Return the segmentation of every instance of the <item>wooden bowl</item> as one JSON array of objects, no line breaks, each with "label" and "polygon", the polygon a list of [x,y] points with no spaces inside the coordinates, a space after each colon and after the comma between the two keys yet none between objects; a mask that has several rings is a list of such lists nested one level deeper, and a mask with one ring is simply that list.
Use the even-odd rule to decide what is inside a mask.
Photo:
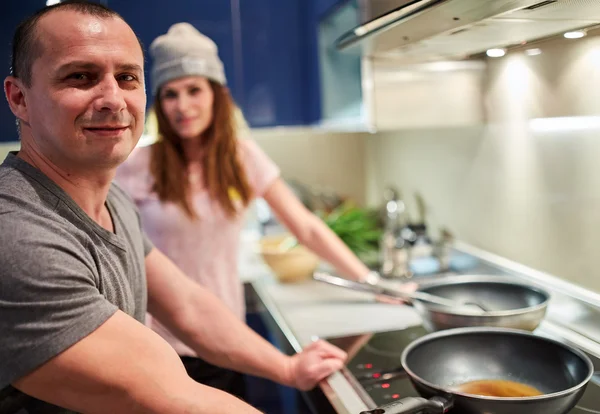
[{"label": "wooden bowl", "polygon": [[298,282],[310,279],[320,262],[320,258],[306,247],[300,244],[282,251],[280,247],[281,243],[291,235],[283,234],[281,235],[263,237],[259,242],[260,252],[264,261],[270,268],[273,272],[278,280],[283,283],[291,283]]}]

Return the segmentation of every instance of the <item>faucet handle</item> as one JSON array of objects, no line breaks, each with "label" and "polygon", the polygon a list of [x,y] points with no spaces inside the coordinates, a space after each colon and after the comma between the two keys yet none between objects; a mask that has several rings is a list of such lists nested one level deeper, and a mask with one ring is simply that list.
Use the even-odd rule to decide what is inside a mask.
[{"label": "faucet handle", "polygon": [[400,198],[400,193],[396,187],[392,186],[387,186],[384,190],[383,194],[386,201],[397,200]]}]

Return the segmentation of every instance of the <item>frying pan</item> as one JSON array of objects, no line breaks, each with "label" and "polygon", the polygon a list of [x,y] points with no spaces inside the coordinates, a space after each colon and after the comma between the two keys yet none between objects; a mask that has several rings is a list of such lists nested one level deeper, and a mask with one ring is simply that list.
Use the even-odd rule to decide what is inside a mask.
[{"label": "frying pan", "polygon": [[536,287],[500,276],[478,275],[466,275],[452,276],[421,284],[417,292],[432,294],[439,297],[450,299],[456,302],[480,304],[486,311],[479,313],[436,304],[418,299],[410,300],[401,291],[351,281],[322,272],[315,272],[313,279],[349,289],[404,299],[420,314],[425,329],[432,331],[463,327],[494,327],[518,329],[530,331],[535,330],[544,318],[550,298],[550,293]]},{"label": "frying pan", "polygon": [[[448,411],[467,414],[565,414],[571,410],[582,396],[594,372],[593,364],[585,354],[576,349],[551,339],[538,336],[526,331],[501,328],[471,328],[448,329],[426,335],[413,342],[403,351],[401,362],[414,387],[423,398],[415,397],[405,398],[369,411],[364,411],[360,414],[413,414],[421,412],[428,414],[442,414]],[[508,380],[534,387],[544,395],[533,397],[508,397],[504,398],[479,396],[455,390],[458,385],[477,380]]]},{"label": "frying pan", "polygon": [[429,331],[448,329],[460,327],[474,327],[478,326],[508,328],[534,331],[544,319],[551,296],[547,291],[523,282],[508,279],[501,276],[477,275],[459,275],[420,285],[419,291],[449,298],[458,301],[480,303],[489,311],[481,315],[475,315],[464,312],[447,310],[441,307],[428,305],[420,301],[416,301],[412,304],[422,317],[425,326]]}]

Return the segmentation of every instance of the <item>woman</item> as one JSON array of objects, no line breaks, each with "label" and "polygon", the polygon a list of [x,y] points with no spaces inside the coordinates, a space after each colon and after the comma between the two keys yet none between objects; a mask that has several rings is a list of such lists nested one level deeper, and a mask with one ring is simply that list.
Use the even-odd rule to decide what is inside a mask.
[{"label": "woman", "polygon": [[[147,147],[138,147],[118,170],[117,181],[134,199],[140,211],[145,230],[156,246],[169,257],[189,276],[212,291],[241,319],[245,319],[243,288],[237,273],[237,248],[246,208],[255,197],[263,197],[281,221],[299,241],[337,268],[339,272],[353,279],[375,283],[378,279],[377,274],[370,271],[322,221],[307,210],[280,178],[278,168],[253,141],[240,139],[236,135],[234,104],[225,83],[225,76],[215,43],[186,23],[178,23],[152,43],[150,50],[153,59],[152,78],[154,101],[153,110],[157,120],[159,141]],[[243,379],[240,375],[209,365],[159,323],[150,318],[149,325],[175,347],[191,377],[202,383],[223,389],[243,398],[244,390]]]}]

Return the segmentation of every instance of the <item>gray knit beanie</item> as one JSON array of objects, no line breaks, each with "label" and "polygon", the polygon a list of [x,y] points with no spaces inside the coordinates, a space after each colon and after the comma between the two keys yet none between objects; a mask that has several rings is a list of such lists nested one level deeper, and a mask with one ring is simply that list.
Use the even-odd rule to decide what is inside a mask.
[{"label": "gray knit beanie", "polygon": [[223,64],[218,55],[218,48],[212,40],[198,31],[190,23],[178,23],[171,26],[167,33],[156,38],[150,46],[150,53],[153,59],[153,64],[151,76],[153,95],[157,94],[160,86],[167,82],[181,77],[195,75],[202,76],[224,85],[226,81]]}]

